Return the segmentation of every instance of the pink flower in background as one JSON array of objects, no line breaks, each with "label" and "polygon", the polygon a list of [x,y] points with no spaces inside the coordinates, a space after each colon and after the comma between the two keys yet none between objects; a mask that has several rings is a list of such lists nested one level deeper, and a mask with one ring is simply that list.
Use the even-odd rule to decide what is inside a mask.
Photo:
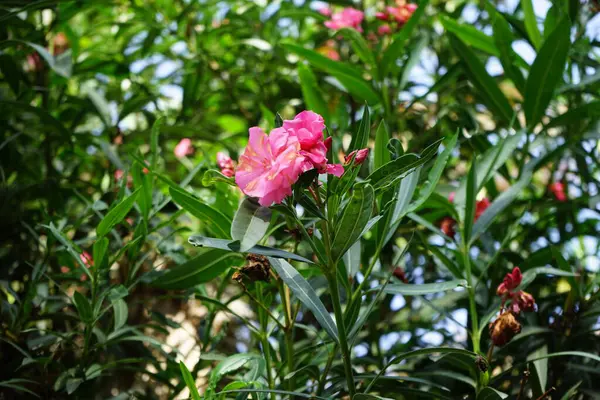
[{"label": "pink flower in background", "polygon": [[220,169],[222,174],[226,176],[230,177],[234,176],[235,172],[235,164],[233,160],[229,156],[222,152],[218,152],[216,156],[217,160],[217,164]]},{"label": "pink flower in background", "polygon": [[306,158],[307,163],[305,170],[315,168],[321,173],[330,173],[339,177],[343,172],[343,166],[327,165],[327,153],[328,149],[323,136],[323,132],[325,125],[322,116],[311,111],[303,111],[297,115],[293,120],[285,120],[282,127],[287,130],[290,134],[298,138],[301,147],[300,154]]},{"label": "pink flower in background", "polygon": [[89,267],[94,265],[94,262],[91,255],[88,252],[84,251],[80,254],[80,258],[83,263],[89,268]]},{"label": "pink flower in background", "polygon": [[332,14],[331,20],[324,22],[325,26],[331,29],[335,30],[347,27],[356,29],[357,31],[362,32],[362,28],[360,26],[364,18],[364,14],[363,12],[350,7],[346,7],[340,12]]},{"label": "pink flower in background", "polygon": [[335,47],[336,43],[334,40],[328,40],[325,44],[325,45],[318,48],[317,51],[321,54],[331,59],[331,60],[338,61],[340,60],[340,56],[338,52]]},{"label": "pink flower in background", "polygon": [[[397,28],[401,28],[410,18],[417,8],[416,4],[407,3],[405,0],[396,0],[396,4],[394,7],[390,6],[385,7],[385,11],[376,13],[376,18],[382,21],[388,21],[397,23]],[[390,29],[391,32],[391,26]]]},{"label": "pink flower in background", "polygon": [[238,167],[235,174],[236,183],[246,195],[259,198],[259,205],[269,206],[275,203],[281,203],[285,197],[292,194],[292,186],[297,180],[301,173],[305,171],[305,159],[300,153],[300,144],[298,138],[290,133],[284,128],[277,128],[271,131],[268,137],[258,126],[249,129],[250,136],[248,145],[240,158]]},{"label": "pink flower in background", "polygon": [[323,15],[329,17],[332,15],[332,12],[330,8],[326,6],[319,9],[318,12]]},{"label": "pink flower in background", "polygon": [[124,174],[124,171],[120,169],[116,169],[114,173],[114,177],[115,181],[117,181],[121,180]]},{"label": "pink flower in background", "polygon": [[387,24],[383,25],[378,28],[378,34],[381,36],[387,35],[391,34],[392,31],[389,25]]},{"label": "pink flower in background", "polygon": [[191,140],[188,138],[184,138],[177,144],[174,150],[174,153],[177,158],[182,158],[193,153],[194,150],[192,144]]}]

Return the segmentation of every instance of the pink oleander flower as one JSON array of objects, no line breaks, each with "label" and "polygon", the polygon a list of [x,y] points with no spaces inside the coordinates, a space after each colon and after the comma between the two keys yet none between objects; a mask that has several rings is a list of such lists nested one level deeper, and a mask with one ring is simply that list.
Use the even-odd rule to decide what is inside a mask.
[{"label": "pink oleander flower", "polygon": [[216,157],[217,159],[217,164],[220,169],[222,174],[228,177],[234,176],[235,172],[235,164],[233,160],[229,156],[222,152],[218,152]]},{"label": "pink oleander flower", "polygon": [[453,203],[455,198],[455,194],[456,194],[455,192],[451,192],[448,196],[448,198],[449,202]]},{"label": "pink oleander flower", "polygon": [[340,165],[327,165],[327,154],[328,148],[323,137],[323,133],[325,126],[322,116],[311,111],[303,111],[297,115],[293,120],[285,120],[282,127],[287,130],[290,134],[297,137],[301,147],[300,154],[305,157],[307,163],[305,170],[316,168],[321,173],[329,173],[339,177],[343,172],[343,167]]},{"label": "pink oleander flower", "polygon": [[389,6],[385,7],[385,11],[376,13],[376,18],[383,21],[388,21],[397,23],[397,28],[401,28],[410,18],[417,8],[416,4],[407,3],[403,0],[396,0],[396,6]]},{"label": "pink oleander flower", "polygon": [[182,158],[193,153],[194,149],[191,140],[188,138],[184,138],[177,144],[174,150],[174,153],[177,158]]},{"label": "pink oleander flower", "polygon": [[296,135],[290,133],[284,128],[277,128],[271,131],[268,137],[258,126],[249,129],[250,136],[248,145],[240,158],[238,167],[235,173],[235,182],[247,196],[258,197],[260,206],[269,206],[275,203],[281,203],[285,197],[292,195],[292,186],[297,180],[301,173],[305,171],[306,163],[305,157],[300,153],[301,145]]},{"label": "pink oleander flower", "polygon": [[389,25],[387,24],[383,25],[381,25],[378,29],[378,34],[381,36],[383,36],[391,34],[392,31]]},{"label": "pink oleander flower", "polygon": [[331,29],[335,30],[347,27],[356,29],[357,31],[362,32],[361,24],[364,18],[364,14],[363,12],[350,7],[346,7],[341,12],[335,13],[331,16],[331,20],[324,22],[325,26]]},{"label": "pink oleander flower", "polygon": [[94,265],[94,262],[91,255],[88,252],[84,251],[80,254],[80,258],[83,263],[89,268],[89,267]]}]

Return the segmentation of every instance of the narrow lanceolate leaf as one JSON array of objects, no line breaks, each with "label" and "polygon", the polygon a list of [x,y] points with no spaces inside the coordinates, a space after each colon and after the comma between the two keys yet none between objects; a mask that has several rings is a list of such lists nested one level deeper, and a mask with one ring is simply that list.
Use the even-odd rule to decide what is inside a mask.
[{"label": "narrow lanceolate leaf", "polygon": [[151,162],[152,170],[156,170],[159,154],[159,136],[161,127],[164,122],[165,117],[159,117],[154,123],[151,130]]},{"label": "narrow lanceolate leaf", "polygon": [[507,394],[499,391],[490,387],[485,387],[479,392],[477,396],[477,400],[502,400],[507,398],[508,396]]},{"label": "narrow lanceolate leaf", "polygon": [[127,321],[128,315],[128,309],[127,305],[125,301],[121,299],[117,299],[112,301],[113,310],[114,314],[114,326],[113,331],[116,331],[125,325]]},{"label": "narrow lanceolate leaf", "polygon": [[334,61],[324,56],[313,50],[307,49],[294,43],[287,42],[281,45],[285,50],[292,52],[304,58],[314,67],[324,71],[337,79],[347,91],[355,97],[370,104],[378,104],[380,101],[380,97],[371,84],[362,77],[362,72],[346,63]]},{"label": "narrow lanceolate leaf", "polygon": [[536,16],[533,7],[532,0],[521,0],[521,5],[524,12],[525,20],[525,28],[530,40],[534,47],[534,48],[539,49],[542,43],[542,37],[538,27],[537,22]]},{"label": "narrow lanceolate leaf", "polygon": [[513,110],[508,101],[492,77],[487,72],[484,65],[468,46],[464,44],[461,40],[451,35],[450,40],[453,47],[461,59],[463,68],[472,83],[479,89],[479,93],[483,98],[487,106],[493,112],[503,119],[506,123],[510,123],[513,114]]},{"label": "narrow lanceolate leaf", "polygon": [[370,219],[373,207],[374,197],[374,191],[372,186],[368,184],[362,185],[355,185],[352,195],[349,202],[346,206],[339,221],[337,223],[337,228],[332,242],[331,255],[334,260],[338,260],[359,238],[364,228]]},{"label": "narrow lanceolate leaf", "polygon": [[473,161],[467,178],[466,195],[466,200],[464,218],[463,225],[464,223],[463,236],[465,236],[461,239],[465,242],[469,242],[471,235],[473,223],[475,215],[476,202],[476,198],[478,191],[476,183],[476,164],[474,159]]},{"label": "narrow lanceolate leaf", "polygon": [[91,305],[87,298],[81,293],[76,291],[73,296],[72,300],[77,310],[82,321],[87,323],[92,321],[93,317],[93,313]]},{"label": "narrow lanceolate leaf", "polygon": [[182,375],[184,381],[188,389],[193,400],[201,400],[201,397],[197,388],[195,384],[195,380],[188,369],[182,361],[180,363],[180,368]]},{"label": "narrow lanceolate leaf", "polygon": [[537,55],[535,60],[532,65],[526,84],[524,96],[525,97],[523,106],[527,122],[528,128],[533,128],[541,119],[545,114],[546,109],[552,99],[554,92],[562,78],[570,46],[570,30],[571,26],[568,18],[564,18],[557,26],[544,43]]},{"label": "narrow lanceolate leaf", "polygon": [[109,245],[109,241],[106,237],[102,237],[95,242],[93,246],[93,252],[94,268],[101,269],[99,270],[105,269],[108,265],[108,261],[107,250]]},{"label": "narrow lanceolate leaf", "polygon": [[491,55],[498,57],[500,53],[494,43],[494,39],[475,27],[471,25],[460,24],[455,20],[442,15],[441,20],[442,24],[447,31],[453,33],[465,43],[485,52]]},{"label": "narrow lanceolate leaf", "polygon": [[486,3],[486,8],[490,14],[492,21],[494,35],[493,39],[495,44],[498,49],[500,61],[507,77],[511,79],[517,89],[523,94],[525,87],[525,80],[522,73],[517,64],[518,57],[512,48],[513,36],[508,23],[504,17],[495,10],[494,6],[489,3]]},{"label": "narrow lanceolate leaf", "polygon": [[578,123],[582,120],[593,118],[594,119],[600,118],[600,101],[594,101],[568,110],[568,111],[554,118],[546,125],[546,129],[561,126],[566,126],[573,123]]},{"label": "narrow lanceolate leaf", "polygon": [[434,191],[446,165],[450,155],[456,145],[458,137],[458,133],[445,140],[443,152],[436,158],[433,167],[429,170],[427,181],[421,186],[418,196],[414,202],[410,204],[410,205],[406,213],[416,211],[431,195]]},{"label": "narrow lanceolate leaf", "polygon": [[240,205],[233,219],[231,227],[231,237],[235,240],[240,240],[240,251],[244,252],[247,251],[258,243],[268,230],[272,213],[269,208],[260,206],[256,201],[246,196]]},{"label": "narrow lanceolate leaf", "polygon": [[[231,252],[241,252],[239,241],[221,239],[205,237],[197,235],[193,235],[188,240],[189,243],[198,247],[206,247],[224,250]],[[311,264],[313,263],[312,261],[293,253],[278,249],[265,246],[256,245],[248,250],[247,252],[257,254],[274,257],[290,259]]]},{"label": "narrow lanceolate leaf", "polygon": [[397,60],[403,53],[405,49],[405,43],[415,30],[426,10],[429,0],[424,0],[419,2],[419,5],[417,9],[401,30],[392,37],[392,41],[384,53],[381,63],[381,76],[385,77],[389,71],[391,71]]},{"label": "narrow lanceolate leaf", "polygon": [[474,224],[470,240],[475,241],[482,233],[486,231],[496,217],[511,204],[524,188],[528,185],[532,177],[533,164],[525,167],[525,171],[517,183],[513,185],[507,190],[498,196]]},{"label": "narrow lanceolate leaf", "polygon": [[311,69],[306,65],[302,64],[298,64],[297,70],[302,92],[307,108],[321,115],[327,123],[330,121],[328,108],[322,92],[317,80]]},{"label": "narrow lanceolate leaf", "polygon": [[377,69],[377,64],[375,60],[374,56],[370,49],[368,44],[365,40],[362,34],[361,34],[356,30],[352,28],[342,28],[335,33],[334,36],[340,35],[350,42],[354,51],[364,63],[370,65],[372,68]]},{"label": "narrow lanceolate leaf", "polygon": [[370,128],[371,124],[369,107],[365,106],[359,127],[358,132],[352,138],[350,146],[348,152],[365,148],[367,146],[370,135]]},{"label": "narrow lanceolate leaf", "polygon": [[226,272],[235,262],[235,258],[239,258],[236,254],[225,250],[215,249],[208,249],[199,255],[184,263],[170,268],[163,274],[156,276],[150,284],[153,286],[165,289],[187,289],[212,280],[221,274]]},{"label": "narrow lanceolate leaf", "polygon": [[440,139],[424,150],[420,157],[414,154],[406,154],[387,163],[375,171],[367,178],[376,190],[388,187],[394,184],[414,170],[428,161],[437,153],[437,150],[442,139]]},{"label": "narrow lanceolate leaf", "polygon": [[294,267],[284,260],[268,257],[271,265],[284,282],[305,307],[306,306],[313,314],[321,326],[329,335],[334,341],[338,342],[338,335],[337,328],[331,316],[323,304],[314,290],[310,285],[297,271]]},{"label": "narrow lanceolate leaf", "polygon": [[174,187],[170,187],[169,191],[173,201],[195,217],[199,219],[202,223],[206,224],[221,238],[229,238],[229,228],[232,223],[230,219],[219,211],[204,203],[199,199],[193,196],[184,190]]},{"label": "narrow lanceolate leaf", "polygon": [[111,231],[112,228],[122,221],[123,221],[133,206],[136,200],[139,193],[140,193],[140,189],[138,189],[118,204],[108,212],[99,224],[96,229],[96,233],[98,237],[104,236]]},{"label": "narrow lanceolate leaf", "polygon": [[379,168],[390,161],[391,161],[391,154],[387,147],[389,140],[389,135],[387,127],[384,121],[382,120],[376,132],[375,145],[373,151],[373,171]]},{"label": "narrow lanceolate leaf", "polygon": [[[462,280],[458,279],[444,282],[424,284],[389,284],[382,290],[386,293],[391,294],[398,294],[414,296],[419,295],[424,295],[434,293],[439,293],[441,292],[455,289],[459,287],[465,287],[467,284],[466,280]],[[371,288],[371,291],[377,291],[380,287]]]}]

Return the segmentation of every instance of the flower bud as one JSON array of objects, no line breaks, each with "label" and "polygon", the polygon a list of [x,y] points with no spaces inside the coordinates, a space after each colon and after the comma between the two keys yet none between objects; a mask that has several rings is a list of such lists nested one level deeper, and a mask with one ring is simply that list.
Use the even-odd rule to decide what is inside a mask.
[{"label": "flower bud", "polygon": [[390,26],[386,24],[381,26],[378,29],[378,34],[381,36],[387,35],[391,33],[392,32]]},{"label": "flower bud", "polygon": [[376,18],[382,21],[388,21],[389,19],[389,14],[387,13],[381,12],[377,12],[375,15]]},{"label": "flower bud", "polygon": [[441,220],[440,225],[440,230],[446,235],[452,238],[455,234],[455,230],[454,225],[455,227],[456,222],[453,218],[449,217],[446,217]]},{"label": "flower bud", "polygon": [[405,271],[400,267],[396,267],[393,272],[393,275],[401,281],[406,284],[408,283],[408,279],[407,279]]},{"label": "flower bud", "polygon": [[331,149],[332,145],[332,137],[330,136],[324,140],[324,144],[326,148],[326,149],[328,153]]},{"label": "flower bud", "polygon": [[354,156],[354,165],[360,165],[365,161],[368,156],[369,152],[369,148],[363,148],[365,149],[356,150],[352,151],[349,155],[346,156],[345,160],[345,164],[349,164]]},{"label": "flower bud", "polygon": [[489,334],[494,345],[499,347],[503,346],[512,340],[515,335],[521,332],[521,325],[515,317],[515,315],[510,311],[505,311],[493,322],[489,324]]}]

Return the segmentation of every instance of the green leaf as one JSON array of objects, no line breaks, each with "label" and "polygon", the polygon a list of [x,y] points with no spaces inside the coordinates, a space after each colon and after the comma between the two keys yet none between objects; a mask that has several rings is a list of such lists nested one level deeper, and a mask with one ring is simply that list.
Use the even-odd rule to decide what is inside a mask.
[{"label": "green leaf", "polygon": [[561,400],[570,400],[577,392],[579,388],[579,387],[583,381],[579,381],[568,390],[561,398]]},{"label": "green leaf", "polygon": [[534,370],[533,379],[531,379],[532,383],[535,384],[535,388],[534,393],[541,395],[545,392],[547,384],[548,374],[548,359],[544,358],[538,359],[548,354],[548,348],[546,344],[545,344],[540,347],[528,355],[528,359],[539,358],[533,362]]},{"label": "green leaf", "polygon": [[334,61],[314,51],[292,43],[288,42],[281,45],[286,50],[295,53],[301,57],[305,58],[311,65],[326,72],[337,79],[349,93],[361,100],[366,101],[370,104],[376,104],[380,102],[379,96],[370,83],[365,80],[362,76],[362,72],[347,64],[340,62]]},{"label": "green leaf", "polygon": [[360,269],[361,257],[361,243],[359,239],[350,247],[343,257],[344,264],[348,275],[348,277],[353,277],[358,273]]},{"label": "green leaf", "polygon": [[71,142],[71,134],[59,120],[50,114],[44,109],[40,107],[35,107],[25,103],[21,102],[6,100],[0,100],[0,111],[3,113],[10,111],[5,109],[6,108],[19,110],[14,114],[27,123],[31,123],[31,120],[28,114],[32,114],[38,117],[40,124],[44,129],[48,128],[48,130],[54,131],[63,137],[64,141]]},{"label": "green leaf", "polygon": [[188,389],[193,400],[200,400],[202,399],[196,386],[195,381],[190,372],[183,362],[184,361],[180,361],[179,365],[183,379]]},{"label": "green leaf", "polygon": [[305,306],[311,311],[321,326],[329,335],[334,341],[338,342],[338,333],[336,325],[329,313],[310,284],[298,273],[296,269],[285,260],[268,257],[271,265],[284,282],[301,302]]},{"label": "green leaf", "polygon": [[427,180],[421,187],[417,198],[408,208],[407,213],[417,210],[422,204],[426,202],[434,191],[446,165],[449,158],[456,145],[458,137],[458,132],[456,134],[446,139],[444,143],[444,149],[441,154],[437,157],[433,166],[429,172]]},{"label": "green leaf", "polygon": [[449,32],[454,34],[465,43],[471,46],[494,56],[499,57],[500,53],[498,49],[495,45],[492,37],[488,36],[479,29],[471,25],[466,25],[460,24],[455,20],[442,15],[440,20],[445,29]]},{"label": "green leaf", "polygon": [[174,202],[204,223],[220,238],[229,238],[229,229],[232,223],[231,219],[223,214],[219,211],[204,203],[199,199],[193,196],[184,190],[176,187],[170,187],[169,192]]},{"label": "green leaf", "polygon": [[463,42],[450,34],[450,41],[453,47],[461,59],[463,67],[470,81],[475,85],[489,109],[503,119],[505,123],[510,123],[513,115],[513,111],[508,101],[492,77],[487,72],[483,64],[468,46],[466,46]]},{"label": "green leaf", "polygon": [[330,121],[329,112],[326,101],[324,100],[322,92],[317,80],[312,71],[308,66],[300,63],[297,68],[302,92],[307,109],[311,110],[321,115],[327,123]]},{"label": "green leaf", "polygon": [[381,62],[381,77],[385,77],[395,64],[397,59],[399,58],[406,48],[405,43],[415,30],[426,10],[429,0],[421,0],[417,9],[398,33],[393,35],[391,43],[384,52]]},{"label": "green leaf", "polygon": [[466,199],[464,219],[463,223],[464,227],[462,240],[466,243],[468,243],[470,239],[474,220],[475,216],[476,206],[476,198],[478,191],[476,180],[476,163],[474,159],[473,161],[467,178],[466,195]]},{"label": "green leaf", "polygon": [[143,172],[143,168],[141,164],[137,162],[135,162],[132,169],[132,175],[133,179],[134,187],[139,190],[140,194],[138,195],[137,202],[142,213],[144,220],[147,221],[151,211],[152,205],[152,184],[148,175]]},{"label": "green leaf", "polygon": [[375,190],[387,188],[393,185],[420,166],[424,164],[432,158],[437,152],[441,139],[425,149],[420,157],[414,154],[406,154],[387,163],[370,174],[367,179],[373,186]]},{"label": "green leaf", "polygon": [[570,277],[577,276],[577,274],[569,271],[564,271],[564,270],[551,267],[539,267],[526,270],[523,274],[522,282],[519,287],[520,289],[524,289],[530,284],[534,281],[537,275],[550,275]]},{"label": "green leaf", "polygon": [[332,259],[337,260],[359,239],[372,214],[374,198],[374,191],[372,186],[368,184],[362,185],[355,185],[349,202],[344,209],[340,219],[336,223],[335,233],[332,241],[331,252]]},{"label": "green leaf", "polygon": [[235,240],[240,240],[240,251],[244,252],[255,246],[262,238],[266,233],[269,227],[272,214],[271,210],[267,207],[262,207],[253,199],[246,197],[240,205],[233,219],[231,227],[231,237]]},{"label": "green leaf", "polygon": [[218,182],[223,182],[231,186],[237,186],[233,178],[232,177],[228,177],[224,175],[219,171],[213,169],[209,169],[203,174],[202,181],[202,186],[211,186]]},{"label": "green leaf", "polygon": [[165,117],[159,117],[154,123],[151,130],[151,164],[152,170],[156,170],[159,156],[159,138],[161,126],[164,125]]},{"label": "green leaf", "polygon": [[334,38],[340,35],[350,42],[352,47],[361,60],[366,64],[371,66],[375,71],[377,68],[377,64],[368,44],[360,33],[356,30],[352,28],[342,28],[333,34]]},{"label": "green leaf", "polygon": [[[532,2],[532,0],[521,0],[521,5],[524,13],[525,19],[525,28],[529,37],[529,38],[535,49],[540,49],[542,42],[542,38],[541,34],[537,25],[537,21]],[[552,65],[550,63],[546,65]]]},{"label": "green leaf", "polygon": [[91,305],[86,297],[83,296],[80,292],[76,291],[73,296],[72,300],[78,312],[81,319],[84,323],[90,323],[93,319],[93,314]]},{"label": "green leaf", "polygon": [[[189,237],[188,242],[193,245],[200,247],[207,247],[225,250],[232,252],[240,252],[240,246],[238,241],[234,241],[214,238],[210,238],[197,235]],[[274,257],[290,259],[311,264],[313,264],[313,262],[303,257],[283,250],[264,246],[256,245],[246,252]]]},{"label": "green leaf", "polygon": [[562,81],[562,77],[565,67],[570,46],[570,33],[571,27],[569,19],[565,17],[557,26],[544,43],[537,55],[532,65],[526,82],[523,107],[527,122],[529,128],[533,128],[541,119],[545,114],[546,109],[549,104],[558,85]]},{"label": "green leaf", "polygon": [[112,300],[112,304],[114,313],[114,325],[113,332],[118,330],[126,324],[128,316],[128,308],[126,302],[122,299],[115,299],[117,300]]},{"label": "green leaf", "polygon": [[138,189],[118,204],[108,212],[99,224],[96,229],[96,233],[98,237],[102,237],[109,233],[112,229],[115,226],[122,221],[123,221],[133,206],[140,191],[140,189]]},{"label": "green leaf", "polygon": [[528,185],[531,180],[534,163],[530,163],[524,168],[524,172],[519,180],[507,190],[501,193],[484,212],[474,224],[471,239],[471,241],[475,241],[481,234],[487,230],[495,218],[505,209],[511,204],[524,188]]},{"label": "green leaf", "polygon": [[107,250],[109,245],[109,241],[105,236],[95,241],[93,248],[93,252],[94,268],[100,270],[105,270],[108,266],[108,261]]},{"label": "green leaf", "polygon": [[591,119],[596,119],[600,117],[600,101],[594,101],[587,104],[581,105],[581,106],[569,109],[568,111],[552,119],[545,127],[547,129],[559,126],[567,126],[571,124],[575,124],[579,123],[583,120],[593,118]]},{"label": "green leaf", "polygon": [[348,152],[351,152],[355,150],[359,150],[367,147],[370,136],[370,130],[371,126],[370,113],[369,108],[365,105],[359,128],[356,134],[352,136],[350,147],[348,148]]},{"label": "green leaf", "polygon": [[0,54],[0,70],[4,76],[4,80],[9,84],[15,95],[19,94],[20,83],[21,79],[21,73],[20,69],[9,54]]},{"label": "green leaf", "polygon": [[208,282],[212,280],[229,269],[232,264],[231,258],[238,258],[235,253],[226,250],[216,249],[208,249],[197,256],[184,263],[168,269],[164,274],[158,275],[151,281],[151,285],[160,288],[173,290],[190,288],[202,283]]},{"label": "green leaf", "polygon": [[[399,294],[413,296],[429,294],[452,290],[461,287],[466,287],[467,281],[463,279],[459,279],[443,282],[423,284],[405,284],[401,283],[395,284],[389,284],[382,290],[388,294]],[[369,290],[372,291],[376,291],[381,288],[378,286]]]},{"label": "green leaf", "polygon": [[477,400],[501,400],[505,399],[509,396],[508,395],[504,393],[490,387],[485,387],[479,392],[477,396]]},{"label": "green leaf", "polygon": [[522,93],[524,93],[525,85],[525,80],[517,62],[521,59],[512,49],[513,35],[508,23],[504,17],[495,10],[494,6],[487,2],[486,4],[486,8],[491,17],[494,35],[493,38],[496,46],[499,52],[498,56],[500,60],[505,73],[508,78],[511,79],[517,89]]},{"label": "green leaf", "polygon": [[390,152],[387,147],[390,138],[387,127],[384,120],[382,120],[376,132],[375,143],[373,154],[373,161],[374,170],[379,168],[390,161],[391,161],[391,156]]}]

